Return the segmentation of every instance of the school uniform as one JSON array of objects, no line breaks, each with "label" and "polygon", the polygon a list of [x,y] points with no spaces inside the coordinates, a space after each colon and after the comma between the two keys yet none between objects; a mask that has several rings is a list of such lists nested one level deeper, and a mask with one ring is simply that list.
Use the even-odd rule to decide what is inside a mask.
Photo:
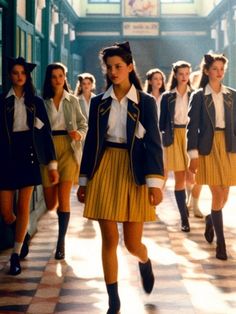
[{"label": "school uniform", "polygon": [[1,149],[0,160],[0,190],[13,190],[22,188],[28,186],[32,186],[41,184],[41,178],[39,164],[48,165],[50,161],[56,160],[54,146],[52,140],[50,126],[44,104],[42,99],[36,96],[32,99],[32,104],[28,106],[24,104],[24,97],[17,98],[12,87],[8,93],[0,95],[0,145]]},{"label": "school uniform", "polygon": [[[77,181],[82,151],[81,141],[85,138],[87,130],[87,123],[85,118],[82,113],[76,97],[64,90],[62,98],[57,111],[52,99],[45,99],[45,105],[52,130],[53,140],[55,147],[58,164],[59,180],[60,182],[69,181]],[[46,187],[51,186],[46,167],[42,167],[41,170],[42,174],[43,184]],[[77,130],[83,138],[79,141],[72,140],[68,133],[68,132]]]},{"label": "school uniform", "polygon": [[204,89],[200,89],[193,94],[190,101],[189,122],[187,128],[187,136],[188,142],[187,149],[191,158],[195,158],[199,157],[199,165],[196,180],[198,184],[217,185],[229,186],[236,185],[236,99],[236,91],[233,89],[222,85],[220,93],[216,94],[211,88],[208,83]]},{"label": "school uniform", "polygon": [[165,168],[169,171],[183,171],[187,169],[188,165],[188,158],[186,148],[186,128],[188,117],[188,105],[189,99],[191,92],[189,88],[183,96],[179,94],[177,88],[164,93],[161,100],[161,111],[159,124],[162,135],[162,140],[164,148],[164,160]]},{"label": "school uniform", "polygon": [[88,120],[90,107],[91,99],[92,97],[97,96],[93,93],[91,93],[91,97],[89,102],[87,102],[85,98],[82,94],[78,96],[79,103],[81,108],[81,110],[83,114],[86,119],[87,120]]},{"label": "school uniform", "polygon": [[151,221],[156,219],[154,206],[150,205],[148,198],[148,190],[147,186],[161,187],[163,183],[163,170],[162,151],[159,131],[157,124],[157,116],[155,100],[149,95],[143,92],[139,91],[132,85],[126,96],[118,103],[112,86],[104,93],[92,98],[91,103],[89,119],[89,127],[86,139],[82,158],[79,182],[81,186],[87,185],[84,216],[93,219],[104,219],[116,221]]}]

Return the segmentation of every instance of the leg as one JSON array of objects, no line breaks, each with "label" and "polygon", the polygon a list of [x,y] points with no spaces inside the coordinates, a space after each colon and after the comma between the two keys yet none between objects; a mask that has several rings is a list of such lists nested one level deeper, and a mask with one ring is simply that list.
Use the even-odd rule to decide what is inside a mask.
[{"label": "leg", "polygon": [[203,215],[200,210],[199,207],[198,202],[199,204],[199,198],[202,187],[201,185],[195,184],[192,190],[192,196],[193,212],[195,217],[199,218],[203,218]]},{"label": "leg", "polygon": [[3,217],[4,222],[7,224],[12,224],[16,219],[16,217],[14,213],[13,214],[13,209],[14,191],[0,191],[0,208],[1,214]]},{"label": "leg", "polygon": [[27,232],[28,222],[29,222],[30,204],[33,188],[31,185],[30,187],[26,187],[19,190],[17,204],[17,208],[16,229],[15,242],[13,250],[13,254],[11,255],[10,264],[10,274],[14,275],[18,275],[21,271],[20,260],[20,255],[23,243],[24,240]]},{"label": "leg", "polygon": [[104,277],[106,284],[108,294],[109,298],[109,309],[107,313],[111,314],[119,312],[120,307],[120,301],[118,293],[118,282],[117,284],[118,273],[117,247],[118,246],[119,236],[118,230],[116,222],[104,220],[99,220],[99,224],[101,232],[102,240],[102,261],[103,265]]},{"label": "leg", "polygon": [[151,262],[149,258],[148,259],[147,248],[142,242],[143,223],[133,222],[125,222],[124,224],[123,222],[124,237],[124,241],[128,251],[139,259],[139,267],[142,280],[143,287],[146,293],[150,294],[153,288],[155,279],[153,274]]},{"label": "leg", "polygon": [[58,233],[58,238],[55,256],[56,259],[64,259],[65,255],[65,238],[69,222],[70,216],[70,195],[72,186],[72,182],[68,181],[69,182],[61,182],[58,186],[58,203],[59,205],[57,213],[58,215],[58,226],[59,224]]},{"label": "leg", "polygon": [[184,171],[179,171],[174,173],[175,177],[175,196],[178,208],[180,213],[181,219],[181,230],[184,232],[189,232],[190,230],[190,228],[188,218],[188,211],[186,203],[186,199],[185,182],[185,178],[186,172]]},{"label": "leg", "polygon": [[54,209],[58,208],[58,185],[54,185],[56,186],[44,187],[43,188],[44,197],[46,205],[46,206],[48,210],[56,210]]},{"label": "leg", "polygon": [[210,186],[210,188],[212,195],[212,206],[211,217],[214,230],[216,234],[217,241],[216,254],[216,258],[223,260],[226,260],[227,258],[226,248],[224,235],[223,224],[222,209],[227,200],[229,191],[229,187],[215,186]]}]

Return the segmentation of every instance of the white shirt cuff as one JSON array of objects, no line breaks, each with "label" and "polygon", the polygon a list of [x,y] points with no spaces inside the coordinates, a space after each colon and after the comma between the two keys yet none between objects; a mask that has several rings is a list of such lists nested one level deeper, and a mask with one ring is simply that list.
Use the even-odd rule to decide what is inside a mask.
[{"label": "white shirt cuff", "polygon": [[58,169],[58,165],[57,161],[52,161],[47,165],[49,171],[50,170],[57,170]]},{"label": "white shirt cuff", "polygon": [[164,184],[164,180],[159,178],[146,178],[146,183],[148,187],[148,188],[153,187],[160,188],[161,190]]},{"label": "white shirt cuff", "polygon": [[191,150],[187,152],[190,158],[191,159],[195,159],[199,157],[198,150],[194,149],[195,150]]},{"label": "white shirt cuff", "polygon": [[86,178],[88,177],[79,177],[79,186],[87,186],[88,179]]}]

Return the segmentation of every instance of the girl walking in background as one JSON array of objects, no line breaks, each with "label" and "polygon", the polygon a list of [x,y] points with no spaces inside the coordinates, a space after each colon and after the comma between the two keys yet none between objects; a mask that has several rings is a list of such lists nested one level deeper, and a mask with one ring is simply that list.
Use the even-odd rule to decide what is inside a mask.
[{"label": "girl walking in background", "polygon": [[161,100],[160,129],[162,133],[162,143],[164,147],[164,165],[166,172],[170,171],[174,171],[175,185],[175,196],[181,219],[181,230],[184,232],[190,232],[190,227],[188,217],[188,210],[186,204],[186,189],[185,185],[186,179],[189,180],[188,161],[186,146],[186,128],[188,117],[188,104],[190,95],[192,91],[189,78],[191,71],[191,65],[185,61],[178,61],[172,65],[172,72],[170,78],[170,90],[164,93]]},{"label": "girl walking in background", "polygon": [[88,73],[83,73],[79,75],[78,76],[78,81],[75,89],[75,93],[74,94],[78,97],[81,108],[83,114],[86,118],[88,120],[91,98],[95,96],[96,95],[92,92],[95,90],[96,86],[96,82],[95,78],[92,74]]},{"label": "girl walking in background", "polygon": [[[12,86],[8,93],[0,95],[0,146],[2,147],[0,157],[0,208],[4,221],[8,224],[14,224],[15,234],[15,241],[10,261],[10,275],[17,275],[21,273],[20,258],[24,258],[28,253],[28,240],[27,229],[29,220],[30,204],[32,194],[34,186],[41,184],[40,164],[45,164],[45,170],[48,176],[50,185],[55,185],[58,181],[57,165],[54,147],[52,139],[50,126],[44,105],[43,100],[35,95],[35,89],[32,82],[31,73],[36,65],[31,63],[26,62],[24,58],[20,57],[16,59],[9,58],[8,63],[8,71]],[[13,202],[16,189],[18,191],[16,209],[16,217],[13,211]]]},{"label": "girl walking in background", "polygon": [[165,75],[161,70],[157,68],[152,68],[154,69],[150,69],[146,74],[146,79],[145,86],[144,90],[148,93],[155,97],[157,106],[158,120],[160,117],[160,107],[161,97],[163,93],[164,91],[165,93],[165,79],[166,81]]},{"label": "girl walking in background", "polygon": [[129,252],[138,258],[143,287],[146,293],[151,293],[154,283],[154,277],[151,264],[146,247],[142,242],[143,222],[156,220],[155,207],[162,199],[163,170],[162,151],[158,126],[156,106],[154,98],[141,91],[141,86],[134,69],[132,54],[128,42],[105,47],[100,54],[102,63],[105,68],[107,81],[106,92],[97,96],[92,99],[89,118],[89,128],[85,143],[82,160],[78,194],[78,198],[81,202],[85,202],[84,216],[90,219],[98,220],[102,237],[102,258],[104,274],[109,300],[108,314],[118,313],[120,309],[120,302],[118,290],[118,271],[117,248],[119,242],[118,221],[123,223],[124,242]]},{"label": "girl walking in background", "polygon": [[55,259],[64,259],[65,255],[65,238],[70,216],[70,195],[72,186],[79,172],[79,167],[81,151],[81,142],[85,137],[87,130],[87,125],[86,120],[81,111],[77,98],[70,93],[67,85],[65,68],[62,64],[54,63],[47,66],[43,89],[43,96],[46,108],[51,125],[53,138],[58,162],[58,169],[60,176],[58,184],[51,186],[45,167],[42,167],[43,188],[46,205],[49,210],[57,209],[59,230],[55,256]]},{"label": "girl walking in background", "polygon": [[227,200],[230,186],[236,185],[236,140],[235,136],[236,128],[236,91],[222,84],[228,61],[224,55],[218,54],[208,54],[204,56],[202,63],[202,72],[200,84],[201,88],[194,93],[191,98],[189,116],[190,120],[187,128],[188,148],[189,155],[191,159],[189,169],[196,174],[196,182],[199,184],[205,184],[209,186],[212,196],[212,205],[211,214],[206,217],[205,239],[210,243],[212,242],[216,233],[216,258],[223,260],[227,260],[227,254],[223,228],[223,223],[222,210]]}]

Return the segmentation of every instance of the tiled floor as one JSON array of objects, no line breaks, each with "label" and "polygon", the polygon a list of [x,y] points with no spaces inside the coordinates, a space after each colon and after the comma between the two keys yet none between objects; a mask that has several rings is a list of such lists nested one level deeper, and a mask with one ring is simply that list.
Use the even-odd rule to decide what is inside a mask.
[{"label": "tiled floor", "polygon": [[[169,179],[165,195],[165,199],[157,211],[159,218],[157,222],[145,224],[144,241],[148,247],[150,256],[152,260],[156,277],[155,287],[152,294],[148,296],[143,293],[138,272],[137,261],[129,255],[124,247],[121,233],[119,249],[119,288],[122,305],[121,312],[123,314],[213,314],[231,314],[236,313],[236,212],[234,206],[236,202],[236,188],[232,189],[229,202],[224,210],[224,219],[228,253],[229,257],[228,261],[220,261],[215,258],[215,244],[209,245],[203,238],[204,221],[190,216],[191,226],[191,232],[187,234],[179,231],[178,214],[176,210],[173,194],[173,182]],[[103,277],[100,253],[101,240],[99,230],[96,222],[88,221],[82,217],[82,206],[77,203],[74,190],[72,197],[72,215],[66,245],[66,260],[61,262],[54,259],[54,253],[57,230],[57,219],[55,213],[46,213],[40,221],[37,234],[33,237],[30,247],[30,253],[22,263],[23,271],[18,277],[7,276],[9,265],[8,261],[10,250],[0,253],[0,313],[56,314],[102,314],[107,312],[107,297]],[[208,214],[210,207],[209,191],[205,187],[201,197],[201,206],[204,214]]]}]

